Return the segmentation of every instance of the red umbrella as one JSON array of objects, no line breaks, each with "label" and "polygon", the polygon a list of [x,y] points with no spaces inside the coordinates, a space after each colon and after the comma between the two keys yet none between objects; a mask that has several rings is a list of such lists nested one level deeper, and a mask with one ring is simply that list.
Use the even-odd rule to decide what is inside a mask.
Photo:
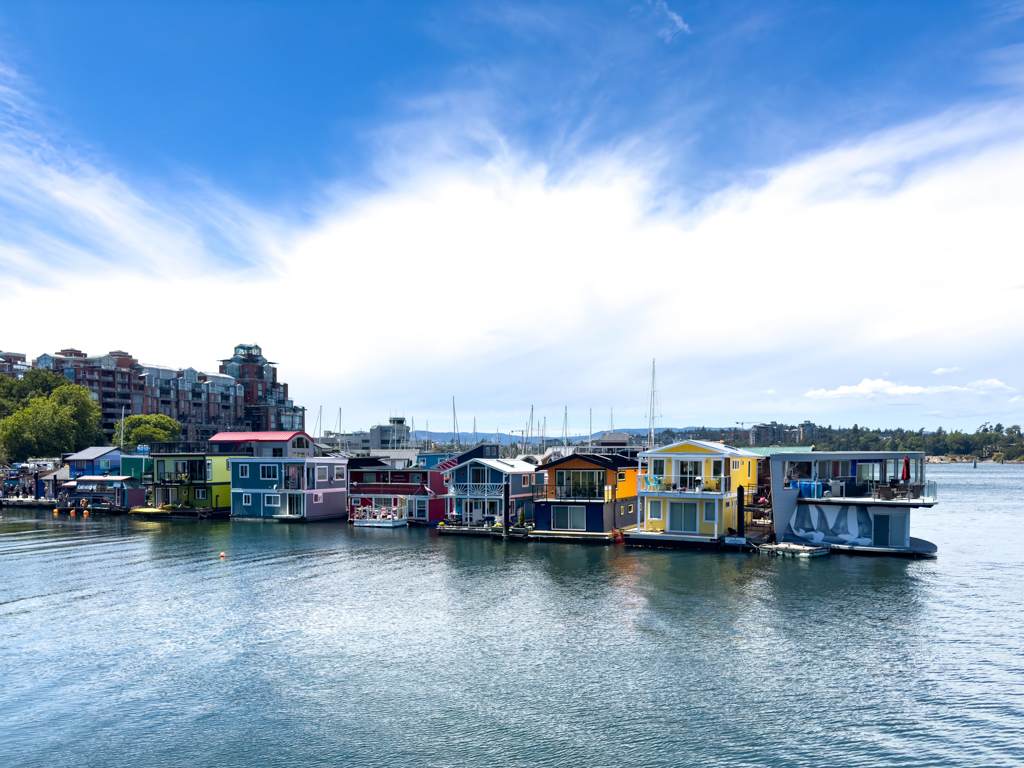
[{"label": "red umbrella", "polygon": [[903,461],[903,465],[901,475],[901,479],[904,481],[908,481],[910,478],[910,463],[909,456],[905,455]]}]

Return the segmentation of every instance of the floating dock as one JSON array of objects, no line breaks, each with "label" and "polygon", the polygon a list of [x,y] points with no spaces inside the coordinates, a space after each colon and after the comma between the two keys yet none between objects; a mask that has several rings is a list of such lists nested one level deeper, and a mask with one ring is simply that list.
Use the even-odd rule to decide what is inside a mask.
[{"label": "floating dock", "polygon": [[830,555],[830,551],[829,547],[810,544],[801,544],[789,542],[781,542],[783,543],[763,544],[758,546],[757,551],[761,554],[783,557],[806,558],[812,558]]}]

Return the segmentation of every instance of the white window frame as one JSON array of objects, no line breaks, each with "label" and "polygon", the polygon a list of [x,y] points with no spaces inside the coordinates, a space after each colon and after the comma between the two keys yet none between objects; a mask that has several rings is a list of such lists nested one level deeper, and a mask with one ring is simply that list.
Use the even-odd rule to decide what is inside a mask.
[{"label": "white window frame", "polygon": [[249,464],[240,464],[238,470],[239,468],[239,477],[240,479],[249,477]]},{"label": "white window frame", "polygon": [[249,493],[242,493],[242,506],[251,506],[252,500],[252,495]]},{"label": "white window frame", "polygon": [[317,465],[316,470],[316,482],[327,482],[329,478],[329,469],[327,465]]},{"label": "white window frame", "polygon": [[323,493],[314,493],[313,496],[313,503],[322,503],[323,499]]},{"label": "white window frame", "polygon": [[207,459],[205,463],[205,471],[206,481],[208,482],[212,481],[213,467],[213,459]]},{"label": "white window frame", "polygon": [[[277,464],[261,464],[260,467],[261,471],[260,476],[260,480],[279,480],[279,468]],[[272,470],[272,476],[269,471],[269,470]]]},{"label": "white window frame", "polygon": [[663,520],[663,501],[659,499],[652,499],[648,501],[648,518],[651,520]]},{"label": "white window frame", "polygon": [[525,487],[529,487],[530,485],[530,476],[524,474],[522,477],[522,486]]},{"label": "white window frame", "polygon": [[340,465],[335,465],[334,470],[334,480],[345,480],[345,468]]},{"label": "white window frame", "polygon": [[264,506],[270,508],[280,508],[281,504],[281,496],[278,494],[265,494],[264,499]]},{"label": "white window frame", "polygon": [[196,500],[207,500],[207,489],[203,488],[197,488],[194,492],[194,496]]},{"label": "white window frame", "polygon": [[626,472],[624,471],[618,471],[617,474],[617,481],[620,482],[624,482],[626,479]]},{"label": "white window frame", "polygon": [[[702,521],[705,523],[713,523],[717,522],[717,506],[715,501],[704,500],[702,508]],[[711,509],[711,519],[708,518],[708,510]]]},{"label": "white window frame", "polygon": [[110,469],[110,459],[99,459],[99,465],[100,469]]}]

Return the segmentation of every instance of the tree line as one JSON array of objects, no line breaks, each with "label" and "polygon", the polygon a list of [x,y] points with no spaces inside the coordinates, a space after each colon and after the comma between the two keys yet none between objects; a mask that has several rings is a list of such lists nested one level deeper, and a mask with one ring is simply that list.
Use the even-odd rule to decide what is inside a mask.
[{"label": "tree line", "polygon": [[[101,411],[88,388],[74,384],[58,371],[31,370],[21,380],[0,375],[0,463],[24,461],[30,457],[52,458],[89,447],[108,444],[107,437],[100,427]],[[114,428],[114,443],[129,446],[180,439],[181,429],[179,422],[163,415],[128,416]]]}]

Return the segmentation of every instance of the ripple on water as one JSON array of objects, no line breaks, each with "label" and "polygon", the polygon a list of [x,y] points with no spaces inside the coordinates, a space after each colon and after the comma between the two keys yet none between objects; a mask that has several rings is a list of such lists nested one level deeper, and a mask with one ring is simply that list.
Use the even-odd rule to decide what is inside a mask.
[{"label": "ripple on water", "polygon": [[11,766],[483,765],[519,766],[840,765],[1014,765],[1024,763],[1024,620],[1021,559],[1012,540],[989,532],[1019,529],[1024,467],[940,467],[931,472],[940,484],[941,506],[915,515],[914,534],[939,544],[940,558],[921,562],[836,556],[805,563],[777,559],[439,538],[424,531],[352,531],[346,524],[200,523],[6,514],[0,526],[0,753]]}]

